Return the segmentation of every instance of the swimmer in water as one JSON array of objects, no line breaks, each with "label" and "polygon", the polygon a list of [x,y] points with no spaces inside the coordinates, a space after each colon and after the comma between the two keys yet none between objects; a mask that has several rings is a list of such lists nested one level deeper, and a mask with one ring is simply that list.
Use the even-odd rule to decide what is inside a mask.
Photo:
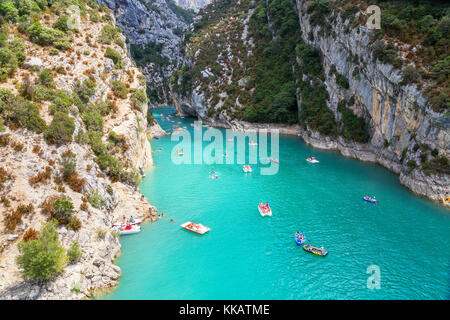
[{"label": "swimmer in water", "polygon": [[175,220],[171,219],[170,218],[169,222],[177,222]]}]

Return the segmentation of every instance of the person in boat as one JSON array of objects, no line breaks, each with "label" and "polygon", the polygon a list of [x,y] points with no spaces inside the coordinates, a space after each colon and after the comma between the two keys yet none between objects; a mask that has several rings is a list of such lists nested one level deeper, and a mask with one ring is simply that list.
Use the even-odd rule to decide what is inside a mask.
[{"label": "person in boat", "polygon": [[130,227],[131,225],[130,226],[130,221],[127,221],[126,223],[126,227]]},{"label": "person in boat", "polygon": [[295,238],[298,238],[300,235],[298,231],[295,235]]},{"label": "person in boat", "polygon": [[132,215],[129,221],[131,223],[135,223],[135,220]]},{"label": "person in boat", "polygon": [[124,214],[123,217],[122,224],[125,224],[126,220],[126,218]]}]

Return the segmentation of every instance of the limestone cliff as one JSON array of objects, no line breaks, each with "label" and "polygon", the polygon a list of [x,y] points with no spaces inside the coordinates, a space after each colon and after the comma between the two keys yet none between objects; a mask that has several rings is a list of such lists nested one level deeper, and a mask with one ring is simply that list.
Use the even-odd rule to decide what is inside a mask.
[{"label": "limestone cliff", "polygon": [[[152,165],[151,147],[147,137],[147,107],[145,96],[145,78],[131,61],[125,48],[121,46],[125,36],[115,32],[107,33],[115,35],[107,45],[106,30],[114,30],[114,16],[107,10],[88,3],[91,14],[100,14],[101,20],[81,16],[76,32],[66,31],[70,40],[69,47],[64,50],[55,50],[53,46],[37,44],[27,33],[20,36],[23,42],[25,60],[6,81],[0,84],[2,95],[2,116],[5,122],[0,134],[1,145],[0,152],[2,179],[0,185],[0,222],[0,299],[79,299],[85,297],[95,290],[115,286],[121,274],[120,268],[112,263],[120,252],[120,244],[116,235],[111,232],[112,223],[120,220],[123,215],[145,219],[156,215],[156,210],[140,193],[136,185],[143,170]],[[67,265],[62,273],[44,283],[23,279],[22,271],[15,260],[19,253],[17,245],[31,228],[39,233],[43,224],[54,214],[47,204],[62,197],[69,200],[73,207],[69,223],[61,223],[57,230],[61,244],[67,250],[74,240],[79,244],[82,254],[80,260]],[[42,117],[43,134],[31,129],[31,125],[11,118],[12,112],[17,112],[20,105],[25,103],[39,112],[33,115],[38,123]],[[76,163],[69,180],[62,173],[61,158],[72,153]],[[68,132],[60,143],[52,143],[65,127],[56,125],[56,132],[50,130],[57,117],[63,115]],[[28,208],[12,227],[3,221],[24,207]],[[9,42],[20,37],[11,24],[7,34]],[[58,15],[40,22],[50,30]]]}]

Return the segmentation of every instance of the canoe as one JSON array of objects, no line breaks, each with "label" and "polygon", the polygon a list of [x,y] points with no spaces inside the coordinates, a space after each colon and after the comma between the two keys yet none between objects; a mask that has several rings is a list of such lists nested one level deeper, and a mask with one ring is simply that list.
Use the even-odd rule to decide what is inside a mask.
[{"label": "canoe", "polygon": [[378,204],[378,201],[375,199],[370,199],[366,196],[362,198],[364,199],[363,200],[371,203]]},{"label": "canoe", "polygon": [[210,228],[205,226],[201,224],[196,224],[189,221],[181,225],[182,228],[189,231],[193,232],[197,234],[203,235],[205,233],[210,231]]},{"label": "canoe", "polygon": [[322,248],[315,247],[310,245],[303,245],[302,248],[306,251],[314,254],[317,255],[324,257],[328,254],[328,251]]},{"label": "canoe", "polygon": [[265,213],[263,207],[260,207],[258,204],[258,211],[260,212],[261,216],[272,216],[272,212],[270,207],[269,205],[269,210],[266,212]]},{"label": "canoe", "polygon": [[133,234],[137,233],[141,231],[139,225],[134,225],[126,227],[121,227],[117,226],[112,228],[114,230],[118,232],[119,232],[120,235],[124,235]]},{"label": "canoe", "polygon": [[[120,222],[115,222],[117,223],[113,223],[112,227],[115,227],[126,226],[126,223],[124,224]],[[130,224],[132,225],[140,225],[142,221],[140,220],[142,219],[135,219],[135,222],[133,223]]]},{"label": "canoe", "polygon": [[[296,244],[299,246],[305,243],[306,242],[306,238],[303,233],[300,233],[299,236],[296,236],[295,239]],[[304,235],[302,236],[304,237],[302,241],[300,238],[300,235]]]}]

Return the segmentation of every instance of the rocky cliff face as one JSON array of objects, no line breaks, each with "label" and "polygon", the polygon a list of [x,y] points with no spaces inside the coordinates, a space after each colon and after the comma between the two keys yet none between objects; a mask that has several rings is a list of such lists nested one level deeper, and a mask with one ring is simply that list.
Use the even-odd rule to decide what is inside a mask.
[{"label": "rocky cliff face", "polygon": [[[179,7],[171,0],[95,0],[100,4],[104,4],[113,10],[117,23],[123,30],[129,42],[128,47],[132,46],[131,53],[147,78],[147,83],[149,90],[154,95],[152,103],[167,103],[170,99],[170,95],[167,83],[172,73],[178,66],[182,57],[181,57],[179,45],[182,39],[192,17],[192,13],[188,13]],[[183,4],[197,7],[202,5],[202,1],[185,1]],[[142,51],[136,54],[134,52]]]},{"label": "rocky cliff face", "polygon": [[[140,193],[136,186],[107,176],[105,168],[101,169],[90,145],[77,138],[87,131],[87,120],[76,105],[72,105],[66,115],[75,120],[75,129],[71,141],[60,145],[48,144],[42,134],[23,128],[17,128],[9,123],[0,134],[1,142],[0,152],[1,168],[6,175],[0,186],[1,201],[0,208],[0,299],[79,299],[89,295],[91,291],[116,285],[122,271],[113,263],[120,252],[120,242],[111,232],[112,223],[120,220],[123,215],[146,219],[156,216],[156,210]],[[50,47],[40,46],[24,38],[26,61],[13,76],[0,85],[2,90],[10,90],[12,94],[19,95],[17,83],[27,75],[35,80],[42,70],[65,69],[62,73],[53,73],[54,90],[59,90],[70,95],[75,89],[77,80],[84,81],[89,78],[95,80],[96,90],[88,99],[92,104],[102,100],[114,102],[112,111],[103,118],[104,125],[100,132],[103,143],[108,144],[108,134],[115,133],[124,148],[114,148],[114,157],[130,168],[134,167],[141,171],[152,165],[151,147],[147,137],[147,105],[141,100],[142,105],[134,103],[137,108],[132,108],[130,94],[119,99],[113,95],[112,84],[116,81],[126,81],[130,90],[145,92],[145,79],[129,58],[126,50],[116,43],[103,44],[96,42],[107,22],[94,22],[83,20],[79,26],[79,32],[74,35],[70,50],[48,54]],[[77,218],[82,226],[77,230],[61,224],[57,230],[60,242],[66,250],[74,240],[79,243],[82,254],[80,261],[67,265],[63,272],[44,284],[24,280],[20,269],[15,260],[19,253],[17,246],[28,229],[41,230],[43,223],[49,220],[49,215],[43,210],[44,200],[62,196],[69,198],[74,208],[72,216]],[[61,167],[58,162],[67,151],[73,153],[76,158],[75,171],[79,179],[85,179],[80,191],[61,179]],[[32,211],[23,215],[17,226],[10,230],[5,227],[4,219],[19,206],[32,204]],[[41,101],[38,108],[40,116],[49,124],[54,116],[49,111],[49,101]],[[115,67],[113,61],[105,56],[106,48],[113,48],[120,57],[121,67]],[[87,197],[96,191],[103,200],[101,205],[94,205]],[[36,174],[46,172],[46,178],[36,182]],[[49,26],[54,21],[47,21]],[[93,41],[88,41],[89,35]]]},{"label": "rocky cliff face", "polygon": [[[417,194],[439,201],[449,184],[449,177],[445,174],[434,174],[426,175],[419,170],[411,171],[406,165],[407,161],[413,160],[420,164],[420,150],[414,147],[418,145],[427,145],[432,149],[437,149],[439,154],[448,158],[450,154],[450,118],[446,115],[434,112],[416,84],[403,85],[401,72],[391,65],[382,63],[373,57],[371,31],[364,25],[352,27],[349,20],[343,21],[340,13],[332,13],[336,15],[330,31],[325,34],[320,31],[320,26],[312,27],[306,7],[308,2],[297,0],[300,26],[303,40],[320,50],[325,71],[325,84],[330,97],[327,102],[328,108],[334,112],[336,118],[341,117],[336,107],[340,101],[354,97],[354,104],[350,106],[354,113],[363,117],[370,126],[371,138],[369,144],[350,143],[342,139],[330,139],[310,130],[302,130],[300,134],[306,142],[320,148],[340,150],[342,154],[366,161],[377,162],[399,174],[401,182]],[[332,66],[349,80],[349,86],[346,90],[337,84],[336,77],[330,70]]]},{"label": "rocky cliff face", "polygon": [[212,1],[210,0],[176,0],[176,2],[178,5],[183,7],[187,9],[192,9],[196,11],[197,11],[202,8],[206,5]]}]

